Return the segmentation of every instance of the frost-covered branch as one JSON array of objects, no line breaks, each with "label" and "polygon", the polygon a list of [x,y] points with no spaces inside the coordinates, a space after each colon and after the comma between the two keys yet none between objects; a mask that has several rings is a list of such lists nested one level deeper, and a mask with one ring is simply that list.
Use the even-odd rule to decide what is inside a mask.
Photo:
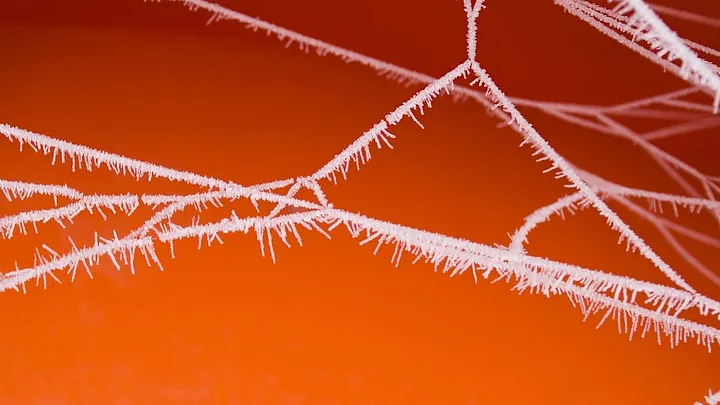
[{"label": "frost-covered branch", "polygon": [[557,170],[556,178],[565,178],[570,182],[570,186],[580,191],[587,200],[606,220],[613,230],[618,231],[621,235],[621,239],[626,239],[628,243],[637,248],[640,254],[649,260],[664,274],[677,285],[690,292],[696,292],[683,278],[655,253],[653,249],[641,238],[613,211],[607,205],[579,176],[565,159],[560,156],[539,134],[495,84],[486,71],[475,62],[471,68],[477,76],[474,83],[480,83],[487,88],[489,93],[495,97],[499,106],[505,110],[525,133],[525,139],[521,145],[529,143],[535,151],[534,155],[542,155],[539,161],[548,160],[552,162],[551,167],[545,172]]},{"label": "frost-covered branch", "polygon": [[703,399],[707,402],[704,404],[699,402],[695,402],[695,405],[716,405],[720,404],[720,391],[714,393],[711,391],[709,391],[709,394]]},{"label": "frost-covered branch", "polygon": [[[30,268],[18,269],[3,274],[0,278],[0,291],[15,289],[19,286],[25,287],[26,282],[33,279],[43,280],[45,287],[47,283],[48,274],[57,281],[61,282],[53,273],[58,270],[67,269],[73,281],[76,275],[78,267],[82,264],[88,275],[92,278],[90,267],[98,264],[101,257],[106,256],[119,268],[121,263],[129,266],[134,273],[134,259],[138,250],[150,265],[150,260],[160,267],[160,263],[155,253],[152,239],[148,237],[136,239],[119,239],[116,234],[113,239],[100,238],[96,233],[94,245],[87,247],[77,247],[74,242],[70,240],[73,247],[69,254],[61,255],[48,247],[43,246],[51,258],[46,258],[37,251],[35,258],[36,265]],[[116,254],[120,256],[120,263],[117,259]]]},{"label": "frost-covered branch", "polygon": [[659,4],[647,3],[647,5],[653,9],[656,13],[670,16],[694,23],[704,25],[715,28],[720,28],[720,18],[715,18],[701,15],[683,10],[681,10]]},{"label": "frost-covered branch", "polygon": [[[316,211],[286,215],[273,218],[261,217],[240,218],[234,215],[218,222],[183,227],[171,223],[158,234],[158,240],[166,243],[185,238],[197,238],[210,244],[214,241],[222,242],[221,234],[255,231],[263,254],[267,248],[275,261],[274,232],[285,245],[290,246],[288,237],[293,236],[301,243],[298,228],[314,229],[329,237],[332,230],[343,225],[353,238],[362,238],[360,245],[376,241],[375,253],[382,245],[390,244],[395,246],[392,260],[397,266],[404,252],[415,257],[413,263],[422,260],[433,264],[436,269],[454,276],[470,270],[477,279],[477,271],[486,279],[495,271],[498,279],[517,279],[516,289],[524,290],[528,288],[546,295],[563,293],[574,299],[581,297],[587,301],[585,308],[593,312],[601,309],[628,314],[635,319],[632,323],[645,321],[670,337],[673,345],[693,335],[704,345],[719,342],[720,334],[716,329],[677,318],[678,313],[696,306],[702,314],[720,315],[720,304],[702,296],[667,287],[539,258],[518,254],[505,250],[373,219],[332,208],[325,208]],[[638,294],[646,295],[643,305],[650,305],[654,310],[638,306]],[[320,227],[327,224],[327,231]]]},{"label": "frost-covered branch", "polygon": [[[658,193],[621,186],[608,181],[584,171],[578,169],[578,173],[597,191],[600,197],[616,201],[650,223],[660,232],[663,237],[680,256],[693,267],[716,285],[720,287],[720,277],[697,259],[672,235],[671,230],[712,247],[720,248],[720,241],[706,235],[653,214],[631,202],[626,197],[633,197],[645,199],[650,203],[650,211],[662,211],[662,202],[671,205],[676,217],[678,213],[678,206],[685,207],[692,213],[704,208],[712,210],[720,210],[720,203],[711,200],[690,198],[662,193]],[[512,235],[509,250],[516,253],[524,253],[529,233],[540,224],[546,222],[554,215],[560,215],[564,220],[566,211],[572,214],[577,210],[586,209],[589,205],[581,193],[577,192],[563,197],[553,203],[538,209],[526,218],[522,226]]]},{"label": "frost-covered branch", "polygon": [[379,122],[357,139],[331,160],[309,177],[314,180],[319,180],[323,178],[329,178],[336,182],[335,172],[340,171],[344,179],[346,179],[348,169],[351,162],[355,163],[358,169],[371,158],[370,146],[373,142],[379,150],[384,145],[392,149],[389,139],[396,137],[388,131],[389,127],[397,124],[405,117],[409,117],[423,129],[422,125],[418,120],[413,111],[417,109],[420,114],[424,116],[424,107],[431,108],[432,100],[438,96],[444,91],[449,95],[455,79],[467,74],[471,63],[467,61],[458,66],[436,81],[427,86],[387,115]]},{"label": "frost-covered branch", "polygon": [[[673,72],[686,81],[705,87],[714,94],[713,110],[717,113],[720,102],[720,80],[717,69],[706,61],[700,58],[654,13],[650,7],[641,0],[620,0],[612,13],[626,18],[626,25],[633,28],[631,41],[604,24],[609,24],[614,28],[618,29],[623,27],[618,25],[619,20],[612,18],[575,0],[555,0],[556,4],[563,6],[565,10],[581,19],[607,36],[612,38],[654,62]],[[635,41],[644,41],[650,46],[650,51],[638,45]],[[679,67],[672,62],[679,62]],[[612,3],[617,0],[608,0]]]},{"label": "frost-covered branch", "polygon": [[139,205],[138,197],[131,194],[123,195],[93,195],[85,196],[74,202],[65,206],[56,208],[26,211],[17,214],[0,217],[0,235],[4,238],[11,238],[16,230],[25,235],[27,234],[27,226],[32,225],[36,233],[38,233],[37,224],[52,221],[57,222],[61,227],[65,227],[64,221],[68,221],[72,222],[73,218],[82,212],[87,211],[92,214],[96,211],[107,221],[107,217],[101,208],[109,209],[113,213],[120,211],[130,215]]},{"label": "frost-covered branch", "polygon": [[[572,123],[601,133],[623,138],[642,148],[669,176],[688,193],[695,197],[702,197],[714,200],[720,189],[711,177],[653,144],[652,140],[668,136],[674,136],[696,130],[711,128],[720,124],[718,118],[707,114],[681,124],[668,126],[661,129],[640,134],[628,127],[619,123],[613,116],[643,116],[660,119],[681,118],[677,114],[673,116],[673,112],[648,110],[647,107],[653,104],[661,104],[710,113],[709,106],[697,106],[692,103],[677,99],[695,93],[697,88],[688,88],[608,107],[542,102],[536,103],[521,99],[519,104],[526,107],[537,108],[546,113]],[[701,193],[683,177],[680,171],[698,180],[703,189]]]}]

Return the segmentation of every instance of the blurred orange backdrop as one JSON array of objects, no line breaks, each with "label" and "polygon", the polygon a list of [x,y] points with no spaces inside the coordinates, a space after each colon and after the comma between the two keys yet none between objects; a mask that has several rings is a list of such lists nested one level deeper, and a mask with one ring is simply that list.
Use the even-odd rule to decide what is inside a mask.
[{"label": "blurred orange backdrop", "polygon": [[[423,264],[392,266],[389,247],[373,257],[373,246],[360,246],[339,229],[330,242],[317,233],[303,232],[303,247],[276,247],[278,263],[261,256],[254,235],[235,235],[197,251],[195,241],[178,243],[173,261],[164,246],[159,251],[165,271],[139,264],[137,273],[115,272],[108,259],[95,269],[93,281],[80,269],[76,282],[30,289],[27,295],[9,292],[0,295],[5,327],[0,336],[6,354],[0,373],[0,404],[576,404],[688,404],[720,386],[719,356],[691,343],[673,349],[651,337],[630,341],[610,322],[596,331],[597,316],[585,323],[564,297],[519,296],[503,282],[474,284],[470,275],[452,279]],[[332,58],[306,55],[228,20],[205,27],[206,14],[189,12],[178,4],[147,4],[139,0],[88,1],[26,0],[1,4],[0,31],[2,51],[0,121],[76,143],[171,167],[249,184],[310,174],[417,91],[376,76],[372,71]],[[405,120],[395,130],[395,150],[374,151],[370,163],[339,184],[322,183],[334,206],[385,220],[489,244],[505,243],[527,214],[567,192],[519,145],[520,135],[502,128],[476,104],[440,97],[422,119],[424,130]],[[508,94],[531,98],[599,104],[626,101],[679,87],[683,84],[567,15],[550,2],[489,1],[479,20],[479,60]],[[463,60],[464,25],[461,1],[336,3],[328,1],[247,2],[224,1],[228,7],[412,69],[439,76]],[[530,234],[530,253],[657,282],[667,282],[651,264],[615,244],[617,237],[591,209],[563,221],[559,217]],[[677,191],[646,156],[625,142],[581,130],[528,111],[523,111],[557,149],[580,166],[624,184]],[[87,193],[188,192],[194,189],[160,180],[138,182],[102,171],[72,173],[69,164],[50,166],[50,159],[4,141],[0,147],[0,178],[36,182],[65,183]],[[97,215],[81,214],[67,230],[53,224],[39,225],[39,233],[0,242],[0,269],[31,266],[34,248],[44,242],[60,251],[69,248],[67,237],[91,244],[93,230],[105,237],[138,225],[149,212],[140,210],[129,219],[120,213],[104,223]],[[717,136],[699,134],[663,145],[709,174],[720,175]],[[718,299],[718,291],[677,257],[650,227],[624,211],[620,214],[699,290]],[[251,205],[243,202],[200,216],[215,220],[233,209],[250,212]],[[52,201],[40,198],[30,203],[1,204],[1,214]],[[695,254],[708,265],[718,262],[717,252],[693,246]],[[716,233],[707,215],[695,220]]]}]

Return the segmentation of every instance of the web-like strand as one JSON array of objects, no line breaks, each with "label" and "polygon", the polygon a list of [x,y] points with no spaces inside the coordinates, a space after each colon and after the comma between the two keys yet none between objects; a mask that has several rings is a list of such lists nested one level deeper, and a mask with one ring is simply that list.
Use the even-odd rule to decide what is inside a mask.
[{"label": "web-like strand", "polygon": [[[463,0],[466,17],[466,60],[438,79],[311,38],[203,0],[177,0],[194,10],[203,9],[212,13],[211,22],[229,18],[276,35],[306,51],[314,48],[319,55],[334,54],[349,62],[358,62],[406,85],[423,85],[422,89],[387,115],[317,170],[304,176],[250,186],[165,167],[74,144],[8,125],[0,125],[0,131],[8,140],[52,157],[52,164],[70,162],[73,170],[105,167],[119,175],[151,179],[160,177],[196,186],[201,189],[189,195],[135,194],[106,195],[88,194],[64,185],[39,184],[0,179],[0,188],[8,201],[27,199],[35,195],[51,195],[56,206],[0,217],[0,236],[7,239],[29,233],[27,228],[53,221],[64,227],[78,215],[98,213],[106,221],[109,214],[135,215],[141,204],[153,213],[143,224],[123,236],[102,237],[96,233],[90,246],[78,246],[70,239],[72,249],[63,255],[44,244],[35,250],[33,266],[0,273],[0,291],[25,289],[25,284],[33,279],[47,287],[48,278],[61,282],[55,273],[64,269],[74,280],[81,265],[91,278],[91,267],[106,257],[119,269],[126,264],[134,274],[135,259],[141,255],[148,265],[162,267],[156,252],[158,244],[167,244],[174,258],[174,241],[197,237],[199,246],[222,242],[222,234],[254,231],[262,252],[275,260],[275,239],[290,247],[293,240],[302,246],[301,229],[316,231],[329,238],[336,228],[343,227],[362,244],[393,245],[393,262],[397,265],[404,254],[434,265],[435,269],[453,276],[470,272],[474,278],[514,281],[514,291],[566,296],[586,317],[604,311],[600,324],[611,318],[617,322],[618,330],[631,336],[655,332],[659,342],[664,335],[672,346],[692,340],[709,348],[720,343],[720,329],[679,317],[691,308],[702,316],[720,319],[720,303],[698,293],[605,203],[611,199],[652,223],[670,245],[694,268],[720,286],[720,278],[688,252],[672,234],[680,234],[718,249],[720,241],[653,213],[666,204],[677,214],[679,207],[695,213],[704,209],[720,220],[720,205],[715,198],[720,192],[720,178],[707,175],[654,145],[652,141],[720,125],[720,120],[709,113],[717,112],[720,90],[717,66],[698,57],[694,50],[710,56],[720,56],[713,48],[676,36],[654,12],[711,25],[718,21],[637,0],[625,0],[612,10],[581,0],[554,0],[557,4],[607,35],[690,82],[694,87],[613,106],[595,106],[546,102],[507,97],[477,61],[477,18],[484,5],[482,0]],[[419,117],[441,95],[476,101],[524,137],[521,145],[530,145],[539,161],[549,161],[557,178],[565,178],[576,191],[531,214],[512,237],[508,247],[493,247],[383,221],[337,208],[330,202],[320,183],[326,178],[337,184],[337,173],[346,179],[351,163],[359,169],[371,159],[371,148],[393,147],[391,128],[407,117],[422,127]],[[680,288],[669,287],[529,255],[524,246],[532,229],[554,216],[590,207],[594,207],[627,245],[644,256]],[[689,197],[632,188],[616,184],[584,170],[561,157],[521,114],[517,107],[533,108],[573,124],[634,142],[658,162],[666,173],[689,193]],[[175,215],[191,208],[198,212],[240,199],[250,200],[258,215],[241,217],[234,212],[218,222],[204,223],[196,215],[189,226],[174,222]],[[616,116],[638,116],[682,122],[641,134],[617,122]],[[714,96],[712,108],[682,98],[698,91]],[[315,201],[295,198],[303,187],[311,191]],[[680,172],[693,177],[701,182],[700,191],[683,179]],[[456,79],[474,75],[470,87],[456,86]],[[649,201],[650,209],[641,208],[629,198]],[[708,404],[717,404],[720,396],[710,393],[705,399]],[[257,201],[275,204],[266,214]],[[657,104],[678,109],[672,113],[652,107]],[[485,93],[475,90],[473,86],[485,86]],[[638,44],[643,41],[650,50]]]}]

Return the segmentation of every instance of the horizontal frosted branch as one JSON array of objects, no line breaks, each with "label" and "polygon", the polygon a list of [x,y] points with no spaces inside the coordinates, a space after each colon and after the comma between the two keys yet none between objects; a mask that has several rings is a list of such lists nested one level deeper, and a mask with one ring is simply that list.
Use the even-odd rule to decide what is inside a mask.
[{"label": "horizontal frosted branch", "polygon": [[269,219],[265,217],[240,218],[233,216],[214,223],[188,226],[170,225],[157,235],[160,241],[168,243],[178,239],[197,237],[199,241],[205,240],[209,243],[219,239],[220,234],[239,232],[245,233],[255,230],[264,253],[265,236],[274,259],[271,230],[277,232],[284,244],[289,245],[286,237],[291,234],[298,238],[297,226],[318,230],[328,237],[328,233],[319,228],[318,223],[329,224],[328,232],[340,225],[345,225],[352,237],[359,238],[363,232],[366,236],[361,245],[375,240],[379,247],[384,244],[395,244],[393,261],[398,264],[403,251],[407,251],[418,260],[422,258],[438,267],[444,262],[443,272],[451,272],[451,275],[461,274],[470,269],[474,275],[477,269],[485,269],[484,277],[488,277],[491,271],[497,271],[501,278],[514,276],[521,280],[539,274],[553,278],[553,284],[545,287],[552,288],[556,283],[577,284],[587,291],[612,294],[634,305],[638,293],[647,297],[643,303],[656,306],[658,311],[677,313],[695,307],[704,315],[720,316],[720,303],[705,297],[672,288],[536,257],[519,254],[505,250],[374,219],[332,208],[326,208],[310,212],[286,215]]},{"label": "horizontal frosted branch", "polygon": [[[539,274],[524,279],[512,288],[521,292],[526,290],[542,293],[547,296],[563,294],[569,297],[573,306],[579,306],[586,319],[591,315],[605,311],[605,315],[598,324],[598,329],[608,318],[616,320],[619,334],[628,334],[630,340],[639,331],[641,338],[645,338],[648,332],[653,331],[657,335],[658,344],[662,344],[662,335],[667,335],[671,348],[694,339],[698,345],[703,345],[711,352],[713,344],[720,344],[720,330],[712,327],[644,308],[613,298],[583,289],[575,285],[563,283],[558,283],[552,278]],[[553,288],[546,288],[552,284]]]},{"label": "horizontal frosted branch", "polygon": [[155,207],[168,204],[178,203],[184,206],[191,205],[197,206],[208,204],[214,204],[223,199],[235,200],[241,198],[248,198],[253,204],[258,200],[289,205],[309,209],[315,209],[322,208],[322,205],[304,200],[272,193],[247,189],[230,189],[226,191],[210,191],[201,193],[186,195],[170,195],[166,194],[160,195],[142,195],[140,199],[144,204]]},{"label": "horizontal frosted branch", "polygon": [[684,196],[650,191],[618,185],[604,180],[602,185],[594,187],[601,194],[616,196],[625,196],[641,198],[649,200],[653,211],[657,210],[661,210],[661,203],[667,203],[671,205],[676,216],[678,215],[678,206],[685,208],[692,212],[698,211],[701,209],[706,209],[710,211],[715,211],[720,210],[720,202],[713,200],[701,198],[687,197]]},{"label": "horizontal frosted branch", "polygon": [[23,200],[31,197],[34,195],[48,195],[54,197],[57,205],[57,197],[64,197],[77,200],[83,197],[82,193],[65,185],[48,185],[25,182],[4,180],[0,179],[0,189],[8,200],[18,199]]},{"label": "horizontal frosted branch", "polygon": [[[0,233],[5,238],[11,238],[17,228],[23,234],[27,234],[26,226],[31,223],[34,227],[38,223],[46,223],[52,220],[56,221],[60,226],[64,227],[63,220],[67,220],[72,221],[73,218],[82,212],[87,211],[91,213],[96,210],[100,213],[104,220],[108,219],[103,212],[101,208],[106,208],[115,213],[117,209],[129,215],[137,208],[139,204],[138,197],[130,194],[124,195],[92,195],[83,197],[77,201],[62,207],[49,209],[33,210],[3,217],[0,217]],[[37,234],[37,228],[35,230]]]},{"label": "horizontal frosted branch", "polygon": [[22,151],[23,144],[27,144],[37,152],[41,152],[46,155],[51,154],[53,166],[59,158],[61,163],[65,163],[68,158],[71,162],[73,171],[84,168],[90,171],[94,168],[98,168],[104,165],[109,169],[119,175],[129,174],[139,180],[144,176],[165,178],[174,181],[178,181],[205,187],[216,188],[239,187],[238,185],[209,177],[163,167],[158,165],[83,146],[60,140],[5,124],[0,124],[0,133],[6,137],[12,142],[17,140]]}]

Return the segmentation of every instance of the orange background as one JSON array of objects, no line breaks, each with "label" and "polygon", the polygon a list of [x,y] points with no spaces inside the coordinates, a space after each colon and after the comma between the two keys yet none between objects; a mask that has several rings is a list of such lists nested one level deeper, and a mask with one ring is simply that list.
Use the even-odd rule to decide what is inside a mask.
[{"label": "orange background", "polygon": [[[720,386],[719,356],[695,345],[658,346],[654,337],[630,342],[610,323],[598,330],[562,297],[518,296],[503,283],[473,282],[470,274],[453,280],[407,258],[397,269],[390,263],[391,247],[373,257],[374,246],[360,247],[341,229],[328,241],[316,233],[303,232],[303,247],[276,247],[278,262],[261,257],[254,235],[225,236],[225,244],[195,250],[195,240],[178,243],[174,260],[160,247],[165,272],[138,264],[137,275],[114,271],[108,259],[95,269],[93,282],[80,269],[77,282],[31,289],[27,295],[10,292],[0,295],[4,326],[0,338],[5,355],[0,372],[0,403],[5,404],[541,404],[689,404]],[[207,13],[191,13],[176,3],[146,4],[139,0],[89,1],[4,1],[0,13],[1,84],[0,121],[36,132],[158,164],[248,184],[310,174],[416,91],[375,76],[373,71],[332,58],[306,55],[230,21],[204,26]],[[406,120],[395,129],[395,150],[374,150],[371,162],[339,185],[321,184],[335,206],[373,217],[485,243],[505,243],[527,214],[567,192],[519,144],[521,137],[508,129],[494,129],[497,121],[472,102],[457,103],[440,97],[422,120],[425,131]],[[479,20],[479,61],[510,96],[601,104],[626,101],[683,85],[548,2],[494,1],[489,1]],[[461,2],[331,2],[327,0],[265,2],[225,1],[223,5],[294,30],[428,74],[439,75],[463,61],[464,28]],[[617,235],[590,209],[564,221],[557,218],[530,234],[530,253],[658,282],[666,282],[653,265],[615,245]],[[560,152],[580,166],[623,184],[678,192],[645,155],[626,142],[576,128],[531,111],[522,111]],[[137,183],[102,170],[72,174],[69,165],[49,166],[49,158],[2,142],[0,178],[66,184],[88,193],[191,192],[193,188],[159,180]],[[108,237],[115,228],[121,235],[147,218],[149,210],[140,210],[127,220],[121,213],[106,223],[84,213],[66,231],[54,224],[39,225],[40,235],[17,236],[1,243],[0,269],[31,266],[33,249],[43,242],[62,252],[70,235],[78,244],[91,243],[93,229]],[[659,143],[708,174],[720,175],[717,138],[710,131]],[[720,293],[677,257],[649,226],[626,212],[618,212],[694,285],[716,299]],[[217,220],[232,210],[250,214],[251,204],[242,201],[201,215],[204,220]],[[2,214],[51,203],[49,198],[1,205]],[[713,34],[678,23],[678,29],[713,47]],[[688,243],[699,258],[712,267],[718,252]],[[688,219],[717,236],[709,215]],[[711,14],[710,2],[692,9]]]}]

